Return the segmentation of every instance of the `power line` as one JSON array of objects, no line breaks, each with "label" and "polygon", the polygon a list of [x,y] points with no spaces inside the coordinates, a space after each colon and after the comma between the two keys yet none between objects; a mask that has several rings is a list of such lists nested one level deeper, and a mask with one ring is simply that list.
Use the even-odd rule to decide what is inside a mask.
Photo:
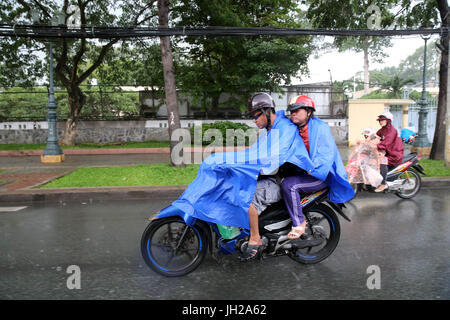
[{"label": "power line", "polygon": [[347,30],[339,29],[302,29],[292,28],[250,27],[246,28],[238,27],[207,27],[199,28],[183,27],[161,28],[133,27],[116,27],[94,26],[69,27],[62,25],[58,26],[36,25],[22,25],[0,24],[0,37],[52,38],[76,38],[107,39],[142,38],[166,36],[250,36],[267,35],[290,36],[307,36],[311,35],[322,36],[343,36],[347,37],[368,36],[391,36],[426,35],[439,34],[443,32],[448,32],[448,29],[439,28],[435,29],[414,29],[392,30],[358,29]]}]

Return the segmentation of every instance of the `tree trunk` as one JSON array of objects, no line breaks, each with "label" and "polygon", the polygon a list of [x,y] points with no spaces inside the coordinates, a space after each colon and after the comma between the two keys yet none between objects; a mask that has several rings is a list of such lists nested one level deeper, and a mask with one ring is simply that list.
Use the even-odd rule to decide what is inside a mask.
[{"label": "tree trunk", "polygon": [[84,104],[85,100],[85,96],[82,92],[80,88],[76,87],[74,88],[67,88],[68,94],[68,107],[69,109],[68,114],[68,118],[66,122],[63,136],[60,142],[61,145],[75,145],[75,139],[79,116],[81,109]]},{"label": "tree trunk", "polygon": [[[172,166],[181,167],[185,166],[183,159],[183,151],[181,147],[179,155],[173,155],[172,152],[179,141],[172,141],[172,135],[175,130],[181,128],[180,123],[177,98],[176,89],[175,77],[170,39],[167,35],[160,38],[164,79],[165,89],[165,100],[168,113],[168,125],[170,141],[171,158],[170,160]],[[168,27],[168,16],[169,0],[158,0],[158,9],[159,27],[166,28]],[[175,164],[173,156],[181,157]]]},{"label": "tree trunk", "polygon": [[60,142],[58,143],[61,145],[74,145],[75,141],[75,137],[77,128],[78,121],[72,118],[68,118],[65,124],[65,129],[64,134]]},{"label": "tree trunk", "polygon": [[368,94],[369,92],[369,83],[370,79],[369,72],[369,58],[368,47],[369,46],[365,47],[363,51],[364,51],[364,95]]},{"label": "tree trunk", "polygon": [[213,96],[211,102],[210,114],[212,117],[216,117],[218,116],[219,106],[219,101],[221,93],[218,94]]},{"label": "tree trunk", "polygon": [[[440,43],[444,50],[441,51],[441,57],[439,75],[439,86],[438,107],[436,117],[436,122],[435,131],[430,154],[430,159],[437,160],[444,160],[445,154],[445,139],[446,135],[445,124],[447,104],[447,93],[448,71],[448,64],[449,60],[448,56],[449,44],[449,33],[443,33]],[[450,21],[448,16],[449,12],[449,7],[446,0],[437,0],[438,8],[441,16],[442,26],[448,26]]]}]

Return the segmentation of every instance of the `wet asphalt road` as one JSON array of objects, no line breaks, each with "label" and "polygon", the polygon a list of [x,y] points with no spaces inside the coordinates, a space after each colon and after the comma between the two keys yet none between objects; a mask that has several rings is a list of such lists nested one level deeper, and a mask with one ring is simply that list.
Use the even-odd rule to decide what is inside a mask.
[{"label": "wet asphalt road", "polygon": [[[346,211],[352,222],[341,219],[341,240],[335,252],[320,264],[307,266],[299,264],[286,257],[268,259],[261,262],[240,263],[235,256],[224,256],[219,264],[209,255],[196,271],[182,278],[166,278],[156,274],[147,267],[141,257],[139,247],[140,237],[147,224],[148,217],[175,199],[171,198],[151,199],[147,201],[134,201],[86,202],[31,205],[21,210],[10,212],[0,212],[0,299],[240,299],[450,299],[450,200],[447,189],[424,189],[412,200],[403,200],[392,195],[365,194],[350,202]],[[68,289],[67,283],[72,274],[66,272],[71,264],[80,267],[80,289]],[[367,283],[374,267],[380,270],[380,289],[368,289]],[[1,203],[0,207],[18,205]]]}]

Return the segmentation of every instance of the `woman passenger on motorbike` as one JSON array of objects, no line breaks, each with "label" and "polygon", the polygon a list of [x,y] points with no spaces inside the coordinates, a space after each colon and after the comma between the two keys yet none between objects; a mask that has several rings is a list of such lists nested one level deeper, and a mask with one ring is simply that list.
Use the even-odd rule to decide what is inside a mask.
[{"label": "woman passenger on motorbike", "polygon": [[[329,185],[326,182],[316,178],[300,168],[296,167],[293,174],[284,178],[281,185],[282,195],[291,218],[293,226],[288,235],[288,239],[297,239],[305,232],[306,226],[306,221],[302,211],[300,192],[307,193],[315,192],[324,189]],[[298,126],[300,135],[309,154],[310,149],[308,123],[313,116],[315,109],[315,105],[312,99],[306,96],[298,96],[291,99],[287,109],[290,113],[291,121]],[[324,140],[319,139],[319,143]]]},{"label": "woman passenger on motorbike", "polygon": [[379,115],[377,120],[382,128],[377,131],[377,135],[381,138],[381,142],[379,143],[377,147],[379,151],[384,151],[387,158],[388,162],[387,164],[380,164],[380,170],[383,180],[381,184],[374,192],[381,192],[388,188],[386,183],[386,179],[388,171],[393,169],[396,166],[401,163],[403,158],[404,148],[402,141],[398,134],[397,130],[392,125],[393,116],[391,112],[386,112],[380,115]]},{"label": "woman passenger on motorbike", "polygon": [[382,183],[382,177],[380,173],[380,164],[383,159],[386,159],[386,165],[388,160],[384,156],[384,151],[381,155],[377,148],[381,138],[377,136],[374,128],[365,128],[362,133],[364,137],[364,141],[356,140],[356,146],[353,147],[348,158],[348,163],[346,169],[350,183],[358,184],[362,183],[364,189],[366,185],[370,185],[376,188]]}]

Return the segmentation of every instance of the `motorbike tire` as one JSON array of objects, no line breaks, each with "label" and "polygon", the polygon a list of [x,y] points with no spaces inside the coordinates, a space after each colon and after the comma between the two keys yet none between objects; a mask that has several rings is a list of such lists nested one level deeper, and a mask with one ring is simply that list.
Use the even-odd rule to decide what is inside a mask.
[{"label": "motorbike tire", "polygon": [[[141,240],[141,252],[144,260],[149,267],[156,272],[167,277],[174,277],[183,276],[195,270],[202,262],[207,252],[208,246],[207,237],[202,229],[195,226],[189,226],[179,217],[171,217],[154,220],[148,225],[143,233]],[[194,245],[194,249],[187,248],[190,244]]]},{"label": "motorbike tire", "polygon": [[[411,168],[408,168],[406,171],[410,174],[414,176],[416,183],[416,184],[412,192],[411,193],[407,193],[400,191],[396,192],[395,194],[399,197],[403,199],[409,199],[413,197],[420,191],[421,185],[421,178],[418,172],[415,170]],[[400,175],[399,179],[401,177]]]},{"label": "motorbike tire", "polygon": [[309,209],[304,213],[307,223],[305,236],[308,232],[308,236],[317,235],[318,232],[321,233],[320,229],[324,230],[323,226],[318,225],[320,222],[325,221],[328,229],[329,229],[329,234],[326,238],[326,243],[323,245],[292,251],[287,255],[295,261],[304,264],[315,264],[320,262],[327,258],[334,251],[338,244],[340,236],[340,222],[335,212],[331,208],[324,204],[320,204]]},{"label": "motorbike tire", "polygon": [[357,183],[351,183],[352,188],[355,194],[355,198],[356,196],[360,191],[361,189],[361,184]]}]

